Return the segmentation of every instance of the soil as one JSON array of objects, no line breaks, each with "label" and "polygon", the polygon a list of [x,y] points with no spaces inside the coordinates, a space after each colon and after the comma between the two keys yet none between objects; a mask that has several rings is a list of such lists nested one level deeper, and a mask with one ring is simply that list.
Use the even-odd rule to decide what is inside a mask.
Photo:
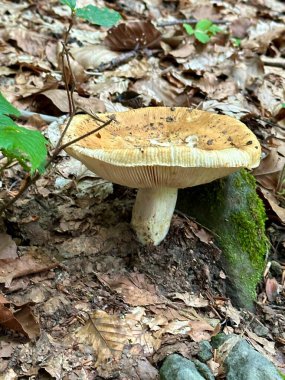
[{"label": "soil", "polygon": [[[71,182],[66,190],[59,191],[54,188],[54,176],[51,171],[42,181],[47,191],[43,192],[41,185],[32,187],[24,198],[20,199],[4,218],[6,230],[17,243],[19,256],[36,255],[40,260],[44,257],[54,264],[55,268],[38,273],[30,274],[13,279],[10,286],[1,285],[1,290],[15,309],[29,305],[42,330],[38,340],[31,340],[8,329],[1,327],[1,334],[5,342],[13,345],[13,353],[1,362],[1,370],[12,368],[22,378],[52,379],[52,371],[47,363],[54,363],[55,357],[52,347],[62,342],[87,321],[92,311],[103,310],[110,315],[123,315],[130,312],[134,302],[125,297],[111,281],[129,279],[144,291],[154,293],[163,300],[159,303],[137,302],[144,306],[147,315],[164,315],[170,304],[174,311],[186,306],[175,295],[188,293],[209,301],[208,305],[199,309],[199,315],[206,319],[218,320],[220,325],[238,333],[261,322],[270,330],[269,338],[277,338],[277,354],[280,366],[284,362],[282,356],[285,326],[284,309],[284,299],[270,306],[258,303],[257,314],[235,311],[241,320],[238,326],[228,312],[225,290],[225,279],[220,262],[221,251],[213,242],[211,234],[193,221],[179,213],[174,215],[170,231],[164,242],[157,247],[144,247],[139,244],[129,224],[135,191],[118,186],[103,200],[97,201],[88,194],[84,197],[75,195],[77,186],[76,181]],[[137,378],[126,373],[123,364],[126,360],[130,368],[137,368],[139,360],[147,360],[147,365],[155,372],[168,351],[183,349],[187,356],[197,353],[197,344],[182,334],[172,336],[168,334],[163,339],[159,349],[149,355],[124,353],[118,365],[107,370],[102,365],[98,373],[93,367],[96,356],[88,344],[78,349],[78,343],[58,348],[54,351],[63,353],[73,363],[62,367],[62,379],[84,378],[93,379],[108,378],[128,379]],[[83,370],[87,377],[80,377]]]}]

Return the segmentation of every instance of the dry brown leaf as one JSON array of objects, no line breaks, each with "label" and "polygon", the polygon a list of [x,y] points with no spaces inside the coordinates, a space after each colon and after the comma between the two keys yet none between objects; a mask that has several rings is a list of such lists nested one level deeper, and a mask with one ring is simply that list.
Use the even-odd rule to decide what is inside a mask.
[{"label": "dry brown leaf", "polygon": [[16,312],[12,312],[9,308],[0,303],[0,324],[7,329],[22,333],[30,339],[34,339],[39,336],[40,332],[40,327],[31,310],[29,306],[24,306]]},{"label": "dry brown leaf", "polygon": [[187,96],[183,93],[184,89],[180,89],[170,84],[157,73],[153,73],[152,76],[149,76],[144,79],[138,80],[130,89],[140,94],[145,101],[145,105],[149,105],[149,103],[153,100],[166,106],[180,106],[187,105]]},{"label": "dry brown leaf", "polygon": [[[69,112],[69,107],[68,98],[65,90],[57,89],[51,89],[53,90],[48,90],[36,95],[34,99],[35,105],[38,111],[42,111],[50,107],[49,101],[59,110],[65,113]],[[88,113],[93,114],[97,112],[105,112],[105,107],[104,102],[97,98],[93,97],[87,98],[79,96],[77,93],[74,93],[73,96],[75,106]]]},{"label": "dry brown leaf", "polygon": [[262,85],[258,88],[256,94],[261,105],[262,109],[274,117],[280,112],[280,105],[284,98],[285,79],[284,76],[273,74],[269,74],[264,77],[264,81]]},{"label": "dry brown leaf", "polygon": [[190,325],[191,329],[189,332],[189,336],[191,337],[194,342],[199,342],[205,340],[210,340],[211,336],[211,334],[214,330],[214,329],[207,321],[203,320],[197,320],[195,321],[189,321],[189,327]]},{"label": "dry brown leaf", "polygon": [[255,57],[251,57],[245,58],[237,63],[232,67],[231,74],[237,85],[239,89],[244,89],[249,88],[254,85],[261,85],[263,81],[264,71],[264,66],[262,60],[257,56],[253,56]]},{"label": "dry brown leaf", "polygon": [[192,295],[189,293],[174,293],[170,295],[175,299],[180,299],[188,306],[196,308],[205,307],[206,307],[209,305],[209,301],[205,299],[201,296],[196,295]]},{"label": "dry brown leaf", "polygon": [[260,337],[253,332],[248,329],[245,329],[246,334],[250,340],[250,341],[254,346],[256,349],[258,346],[258,351],[264,354],[264,352],[260,347],[255,344],[255,342],[262,346],[264,350],[265,350],[267,354],[272,355],[274,356],[276,353],[275,346],[275,342],[267,340],[266,338]]},{"label": "dry brown leaf", "polygon": [[242,48],[253,50],[258,53],[265,53],[270,43],[275,39],[279,38],[285,30],[284,24],[278,23],[271,21],[258,20],[256,24],[248,29],[249,36],[248,40],[246,40],[241,44]]},{"label": "dry brown leaf", "polygon": [[214,73],[205,73],[203,77],[198,81],[193,82],[193,87],[197,87],[201,90],[208,95],[209,98],[213,99],[222,100],[226,98],[231,95],[233,95],[238,92],[237,86],[233,80],[229,79],[225,81],[219,81]]},{"label": "dry brown leaf", "polygon": [[253,173],[258,183],[264,187],[269,190],[276,190],[279,178],[280,173],[283,168],[285,164],[285,158],[278,154],[278,148],[273,147],[266,149],[267,155],[261,162],[258,168],[254,169]]},{"label": "dry brown leaf", "polygon": [[160,48],[159,41],[160,43],[161,34],[154,26],[151,22],[147,21],[132,21],[127,23],[122,23],[108,30],[108,34],[104,41],[106,45],[112,50],[117,51],[126,51],[141,48]]},{"label": "dry brown leaf", "polygon": [[278,204],[277,200],[271,192],[261,187],[260,188],[261,192],[265,199],[268,201],[270,206],[273,211],[277,216],[282,223],[285,224],[285,209]]},{"label": "dry brown leaf", "polygon": [[153,338],[150,334],[145,332],[143,326],[135,315],[136,314],[128,314],[124,316],[110,315],[103,311],[99,310],[91,315],[89,320],[85,326],[80,328],[76,333],[76,336],[80,342],[91,344],[96,354],[97,359],[95,365],[99,366],[107,361],[120,359],[123,350],[126,344],[139,344],[143,347],[145,352],[149,354],[153,352],[154,348],[158,348],[159,344],[159,340]]},{"label": "dry brown leaf", "polygon": [[183,334],[181,335],[186,335],[190,333],[191,329],[191,327],[189,323],[189,320],[179,321],[181,320],[175,320],[168,323],[168,324],[159,330],[154,333],[154,335],[157,339],[158,338],[162,337],[163,334],[168,333],[174,335]]},{"label": "dry brown leaf", "polygon": [[34,254],[26,254],[22,256],[15,259],[4,259],[0,260],[1,267],[0,268],[0,283],[5,283],[5,287],[9,287],[13,279],[31,274],[42,272],[59,266],[57,262],[52,262],[50,258],[44,255],[39,253],[38,255]]},{"label": "dry brown leaf", "polygon": [[223,304],[220,308],[222,312],[236,324],[236,326],[239,326],[241,322],[241,318],[240,313],[237,309],[233,307],[230,301],[228,301],[223,307]]},{"label": "dry brown leaf", "polygon": [[43,36],[36,32],[29,30],[27,30],[21,27],[15,28],[6,28],[3,37],[6,42],[14,41],[21,50],[33,56],[43,56],[45,48],[47,41],[47,37]]},{"label": "dry brown leaf", "polygon": [[186,58],[190,56],[195,54],[196,52],[194,45],[189,43],[184,43],[175,49],[170,51],[169,54],[170,55],[176,58]]},{"label": "dry brown leaf", "polygon": [[133,306],[137,306],[159,304],[165,302],[164,298],[157,295],[155,286],[149,283],[149,282],[143,274],[133,273],[128,276],[118,275],[111,277],[107,275],[97,275],[100,280],[112,290],[115,291],[121,295],[126,303]]},{"label": "dry brown leaf", "polygon": [[4,233],[0,233],[0,264],[2,259],[13,259],[17,257],[17,246],[16,244],[9,235]]},{"label": "dry brown leaf", "polygon": [[229,27],[231,34],[233,37],[242,39],[246,37],[247,36],[247,32],[252,23],[252,21],[250,18],[244,17],[240,17],[232,22]]},{"label": "dry brown leaf", "polygon": [[235,54],[234,49],[227,47],[215,47],[216,51],[214,51],[209,48],[209,51],[204,51],[200,54],[195,56],[183,63],[184,70],[191,70],[198,73],[201,73],[205,71],[210,71],[214,67],[216,75],[220,75],[224,72],[228,73],[227,72],[234,63],[230,58]]},{"label": "dry brown leaf", "polygon": [[132,333],[124,320],[117,316],[108,315],[106,312],[99,310],[92,314],[89,320],[84,327],[82,327],[77,331],[76,336],[80,342],[88,343],[92,345],[97,357],[96,364],[97,366],[111,359],[118,360],[121,356],[124,346],[132,337]]},{"label": "dry brown leaf", "polygon": [[78,64],[80,64],[85,70],[90,69],[94,69],[103,64],[111,62],[113,59],[117,58],[119,54],[101,45],[90,45],[86,46],[72,49],[71,52],[72,56]]},{"label": "dry brown leaf", "polygon": [[269,301],[270,302],[274,302],[279,293],[279,286],[277,280],[274,278],[267,278],[266,280],[265,289],[267,297]]}]

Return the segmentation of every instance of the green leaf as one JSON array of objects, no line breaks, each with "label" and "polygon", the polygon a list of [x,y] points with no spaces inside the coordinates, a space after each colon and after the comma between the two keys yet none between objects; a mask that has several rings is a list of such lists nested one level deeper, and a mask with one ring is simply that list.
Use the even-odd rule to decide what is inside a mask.
[{"label": "green leaf", "polygon": [[285,103],[282,103],[281,107],[282,105],[282,108],[285,108]]},{"label": "green leaf", "polygon": [[239,38],[233,38],[235,37],[231,38],[231,40],[233,44],[233,46],[238,47],[240,47],[241,43],[241,39]]},{"label": "green leaf", "polygon": [[195,30],[194,34],[197,40],[204,44],[205,44],[210,41],[210,38],[207,33],[206,33],[202,31]]},{"label": "green leaf", "polygon": [[187,24],[183,24],[183,26],[188,34],[191,35],[195,34],[194,33],[194,30],[191,25]]},{"label": "green leaf", "polygon": [[43,172],[46,158],[47,156],[46,140],[39,131],[33,131],[16,125],[11,119],[7,117],[8,120],[5,125],[3,117],[1,115],[0,126],[0,149],[6,157],[18,160],[21,165],[27,170],[33,172],[36,170]]},{"label": "green leaf", "polygon": [[19,116],[20,114],[20,113],[13,105],[9,103],[5,97],[0,93],[0,115],[12,115]]},{"label": "green leaf", "polygon": [[76,0],[60,0],[61,3],[70,7],[72,9],[70,10],[75,10],[76,6]]},{"label": "green leaf", "polygon": [[197,24],[196,23],[195,30],[204,31],[208,31],[211,26],[213,25],[213,22],[210,20],[206,19],[201,19]]},{"label": "green leaf", "polygon": [[9,117],[5,115],[0,115],[0,127],[4,127],[8,125],[15,126],[17,126],[17,124]]},{"label": "green leaf", "polygon": [[99,8],[97,7],[92,5],[88,5],[88,6],[81,8],[76,9],[76,15],[81,18],[88,21],[93,24],[102,26],[107,27],[111,27],[117,23],[121,18],[121,15],[117,12],[108,8]]},{"label": "green leaf", "polygon": [[209,32],[213,35],[217,34],[218,32],[222,32],[223,30],[219,27],[217,25],[213,24],[209,29]]}]

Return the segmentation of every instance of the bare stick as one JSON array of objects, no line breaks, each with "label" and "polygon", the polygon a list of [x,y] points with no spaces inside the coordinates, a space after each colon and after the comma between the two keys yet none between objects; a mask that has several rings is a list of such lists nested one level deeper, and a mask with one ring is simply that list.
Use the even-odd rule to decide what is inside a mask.
[{"label": "bare stick", "polygon": [[[164,27],[178,25],[186,23],[187,24],[195,24],[199,22],[199,20],[192,18],[190,19],[178,19],[167,21],[163,21],[156,24],[157,27]],[[229,23],[229,21],[223,20],[210,20],[215,24],[225,24]]]},{"label": "bare stick", "polygon": [[285,62],[283,61],[274,61],[266,60],[262,60],[262,61],[265,66],[276,67],[280,68],[285,69]]},{"label": "bare stick", "polygon": [[47,123],[51,123],[58,120],[58,117],[42,114],[37,113],[24,110],[20,110],[21,114],[21,115],[17,117],[17,118],[25,120],[33,116],[38,116],[44,121]]}]

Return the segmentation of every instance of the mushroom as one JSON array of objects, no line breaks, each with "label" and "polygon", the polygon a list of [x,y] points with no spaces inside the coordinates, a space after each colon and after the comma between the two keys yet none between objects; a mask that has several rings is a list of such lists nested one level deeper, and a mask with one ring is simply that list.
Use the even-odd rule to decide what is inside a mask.
[{"label": "mushroom", "polygon": [[[103,178],[115,183],[133,188],[138,188],[137,196],[133,210],[131,223],[141,243],[158,245],[168,233],[177,198],[178,188],[190,187],[210,182],[234,172],[243,167],[248,168],[253,168],[259,165],[261,153],[261,147],[255,135],[241,122],[231,117],[198,110],[192,110],[188,108],[150,107],[123,112],[99,114],[101,119],[106,121],[111,118],[115,120],[99,132],[92,134],[70,146],[66,149],[67,153],[81,161],[92,171]],[[100,126],[98,122],[88,115],[76,115],[71,122],[63,142],[66,143]]]}]

